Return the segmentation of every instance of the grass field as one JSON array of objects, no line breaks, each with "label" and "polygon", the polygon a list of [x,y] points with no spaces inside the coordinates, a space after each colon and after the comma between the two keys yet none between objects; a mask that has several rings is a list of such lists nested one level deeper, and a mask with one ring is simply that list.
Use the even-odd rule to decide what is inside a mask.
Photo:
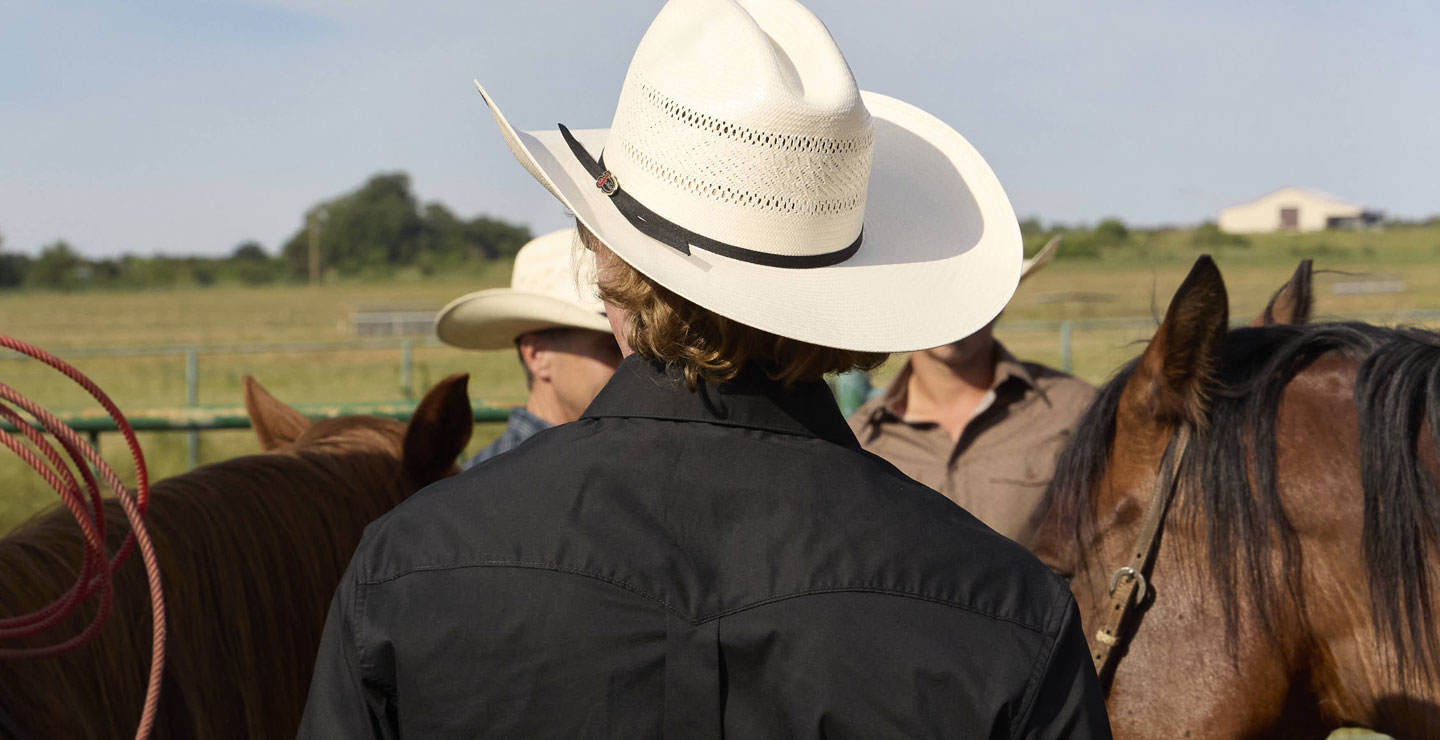
[{"label": "grass field", "polygon": [[[60,353],[79,348],[352,340],[348,316],[355,305],[380,303],[440,305],[465,292],[508,283],[509,263],[499,262],[475,278],[411,278],[378,283],[86,293],[0,293],[0,331]],[[1249,247],[1212,250],[1227,280],[1234,320],[1252,318],[1305,255],[1315,258],[1317,270],[1317,313],[1321,318],[1369,315],[1383,322],[1404,312],[1440,308],[1440,227],[1365,232],[1255,237]],[[1103,250],[1096,259],[1058,261],[1019,289],[996,333],[1019,357],[1059,366],[1061,349],[1055,331],[1026,329],[1024,322],[1158,316],[1200,250],[1190,245],[1189,231],[1154,231],[1134,234],[1128,247]],[[357,350],[337,352],[202,355],[198,362],[200,404],[239,404],[242,377],[250,373],[282,400],[298,403],[386,401],[400,398],[400,350]],[[182,406],[186,400],[183,356],[83,359],[75,361],[126,410]],[[524,383],[512,352],[467,352],[441,347],[414,350],[414,385],[422,390],[451,372],[469,371],[471,396],[499,406],[524,400]],[[1151,328],[1077,330],[1073,336],[1074,373],[1096,383],[1136,352]],[[57,374],[32,361],[0,360],[0,380],[54,411],[89,408],[88,397]],[[0,454],[0,533],[52,502],[54,495],[12,455]],[[184,471],[186,464],[185,435],[154,433],[141,436],[153,479]],[[258,451],[251,431],[202,433],[201,463]],[[1404,291],[1386,294],[1334,295],[1334,282],[1358,280],[1357,274],[1403,279]],[[106,435],[101,450],[122,471],[128,468],[118,436]],[[499,434],[501,424],[477,426],[472,451]],[[876,383],[884,383],[900,365],[894,359],[876,373]]]},{"label": "grass field", "polygon": [[[464,292],[508,283],[509,263],[499,262],[478,279],[307,286],[280,286],[110,293],[0,293],[0,331],[61,354],[72,348],[332,341],[352,339],[348,316],[355,305],[381,303],[441,305]],[[283,401],[298,403],[385,401],[401,398],[399,349],[303,353],[200,355],[198,363],[199,404],[241,404],[241,378],[251,374]],[[126,410],[186,405],[183,355],[152,357],[75,359],[75,363]],[[500,405],[522,402],[526,391],[512,352],[471,353],[444,347],[414,349],[413,383],[421,391],[452,372],[470,372],[472,396]],[[85,392],[42,364],[27,360],[0,360],[0,380],[56,412],[93,407]],[[14,456],[0,453],[0,533],[54,501],[54,494]],[[151,433],[140,435],[153,480],[183,471],[188,466],[184,433]],[[201,433],[200,462],[205,463],[259,451],[252,431],[240,430]],[[120,437],[103,435],[102,452],[127,482],[134,482]],[[503,424],[477,425],[472,451],[500,434]]]}]

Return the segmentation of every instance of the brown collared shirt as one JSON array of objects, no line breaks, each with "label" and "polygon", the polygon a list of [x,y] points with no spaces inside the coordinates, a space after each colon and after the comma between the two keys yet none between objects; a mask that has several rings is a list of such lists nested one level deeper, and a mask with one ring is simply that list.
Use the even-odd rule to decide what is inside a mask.
[{"label": "brown collared shirt", "polygon": [[1086,382],[1038,364],[1019,361],[996,342],[997,368],[992,386],[956,441],[938,423],[902,417],[912,365],[908,362],[883,394],[859,408],[848,420],[863,448],[889,461],[907,475],[945,495],[998,532],[1027,547],[1042,514],[1041,503],[1060,452],[1092,397],[1095,389]]}]

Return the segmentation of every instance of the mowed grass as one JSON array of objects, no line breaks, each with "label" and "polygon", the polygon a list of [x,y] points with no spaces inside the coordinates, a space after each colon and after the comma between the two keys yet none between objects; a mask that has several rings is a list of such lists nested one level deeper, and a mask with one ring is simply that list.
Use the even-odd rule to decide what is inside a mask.
[{"label": "mowed grass", "polygon": [[362,282],[320,285],[229,286],[167,290],[117,291],[77,293],[0,291],[0,328],[7,334],[44,345],[49,350],[58,352],[68,348],[197,344],[272,343],[351,340],[350,313],[358,306],[377,304],[441,306],[457,296],[479,289],[508,285],[511,262],[502,259],[463,279],[412,276],[383,283]]},{"label": "mowed grass", "polygon": [[[88,293],[0,293],[0,331],[59,353],[82,348],[344,341],[353,339],[349,313],[360,304],[441,305],[466,292],[508,283],[510,264],[501,261],[476,278],[411,278],[379,283]],[[1385,324],[1406,312],[1440,309],[1440,228],[1408,228],[1389,231],[1253,237],[1251,247],[1213,250],[1229,289],[1232,321],[1249,321],[1307,254],[1315,258],[1317,315],[1322,319],[1364,316]],[[1058,367],[1061,361],[1058,333],[1033,322],[1138,317],[1159,317],[1198,253],[1183,230],[1137,233],[1128,248],[1104,251],[1097,260],[1059,260],[1020,288],[1000,322],[997,335],[1017,356]],[[200,405],[240,405],[242,377],[252,374],[278,398],[293,403],[379,402],[402,398],[399,349],[360,349],[330,352],[285,352],[262,354],[201,354],[198,363]],[[185,406],[185,359],[178,354],[154,357],[84,357],[73,360],[126,411]],[[493,405],[519,404],[526,394],[514,352],[467,352],[445,347],[416,347],[412,383],[419,393],[452,372],[469,372],[471,396]],[[1073,373],[1094,383],[1102,382],[1121,363],[1138,353],[1153,331],[1153,323],[1137,326],[1074,330],[1072,337]],[[86,394],[58,374],[30,360],[0,360],[0,380],[52,410],[63,411],[93,408]],[[0,533],[56,501],[54,494],[14,456],[0,453]],[[140,436],[153,480],[183,472],[187,466],[185,433],[151,433]],[[205,463],[259,451],[252,431],[202,432],[199,460]],[[1373,279],[1402,279],[1405,289],[1397,293],[1336,295],[1334,283]],[[102,452],[130,483],[128,458],[118,435],[102,436]],[[499,435],[503,424],[478,425],[467,454]],[[904,358],[895,357],[875,374],[875,384],[888,382]]]},{"label": "mowed grass", "polygon": [[[1119,365],[1138,354],[1163,316],[1171,297],[1199,255],[1208,253],[1215,259],[1226,281],[1232,323],[1244,323],[1259,315],[1274,292],[1290,278],[1302,257],[1314,259],[1315,320],[1363,318],[1374,323],[1426,323],[1405,318],[1410,313],[1440,310],[1440,227],[1410,227],[1371,232],[1331,232],[1251,236],[1249,247],[1198,248],[1190,244],[1190,231],[1139,232],[1125,249],[1106,250],[1096,259],[1057,261],[1022,284],[997,325],[996,335],[1017,357],[1061,367],[1060,335],[1052,327],[1035,327],[1033,323],[1072,320],[1072,373],[1093,383],[1104,382]],[[1398,279],[1405,287],[1396,293],[1337,293],[1337,284],[1376,283]],[[1084,328],[1087,319],[1149,318],[1149,323],[1128,327]],[[886,382],[899,369],[901,358],[894,358],[874,374],[876,383]]]},{"label": "mowed grass", "polygon": [[[361,304],[441,305],[466,292],[509,283],[509,264],[502,261],[478,279],[411,281],[389,283],[84,293],[0,293],[0,331],[64,356],[67,350],[84,348],[310,342],[351,340],[350,312]],[[397,348],[315,352],[285,352],[261,354],[201,354],[197,361],[200,405],[242,405],[242,379],[248,373],[277,397],[289,403],[379,402],[401,399],[401,351]],[[78,357],[70,360],[127,411],[186,406],[185,360],[182,354],[148,357]],[[412,382],[418,394],[453,372],[469,372],[471,396],[485,403],[502,406],[524,402],[524,381],[513,352],[468,352],[442,346],[414,348]],[[0,380],[54,412],[96,408],[85,392],[60,374],[31,359],[0,359]],[[42,480],[14,455],[0,452],[0,533],[58,500]],[[152,481],[180,473],[189,468],[186,433],[141,433],[140,440]],[[251,430],[201,432],[198,458],[202,464],[260,451]],[[127,484],[134,485],[133,466],[119,434],[101,435],[101,452]],[[504,424],[477,424],[467,455],[495,438]]]}]

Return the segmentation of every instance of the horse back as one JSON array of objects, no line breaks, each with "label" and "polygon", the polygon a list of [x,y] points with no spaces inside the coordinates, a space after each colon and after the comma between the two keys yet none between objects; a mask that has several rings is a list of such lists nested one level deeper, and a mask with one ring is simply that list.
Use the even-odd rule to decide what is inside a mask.
[{"label": "horse back", "polygon": [[[323,456],[265,454],[225,461],[154,484],[146,520],[162,573],[167,616],[166,662],[160,709],[153,737],[293,737],[303,708],[312,665],[330,598],[366,525],[403,498],[397,457],[374,453]],[[151,616],[147,581],[139,555],[132,555],[114,575],[112,612],[93,642],[58,656],[0,662],[0,707],[28,737],[127,737],[133,735],[145,694],[151,642]],[[48,603],[73,585],[82,564],[82,534],[68,511],[57,507],[0,541],[0,577],[6,585],[0,616],[23,614]],[[48,633],[10,643],[11,648],[52,644],[82,631],[100,606],[98,595]],[[129,529],[118,500],[105,501],[107,541],[112,554]]]}]

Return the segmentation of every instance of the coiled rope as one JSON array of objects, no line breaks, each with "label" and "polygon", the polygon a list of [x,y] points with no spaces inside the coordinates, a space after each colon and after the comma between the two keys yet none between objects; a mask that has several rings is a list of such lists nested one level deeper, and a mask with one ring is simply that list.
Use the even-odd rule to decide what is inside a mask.
[{"label": "coiled rope", "polygon": [[[0,648],[0,660],[52,656],[86,644],[99,632],[112,607],[112,576],[137,547],[147,574],[153,619],[151,662],[145,701],[136,734],[137,740],[148,738],[155,719],[164,664],[165,622],[164,601],[156,556],[143,520],[149,499],[148,475],[139,442],[127,420],[105,393],[80,371],[44,350],[12,337],[0,335],[0,345],[38,360],[59,371],[80,385],[106,410],[125,438],[136,468],[137,486],[132,496],[98,452],[59,419],[0,381],[0,417],[15,427],[35,447],[33,451],[13,435],[0,429],[0,443],[14,452],[52,486],[78,523],[85,538],[81,572],[73,586],[49,605],[27,614],[0,619],[0,641],[34,636],[62,622],[93,596],[99,595],[99,608],[84,631],[57,644],[35,648]],[[104,508],[99,486],[91,465],[119,501],[132,530],[112,557],[107,556]],[[25,411],[58,441],[79,472],[85,487],[80,487],[61,453],[35,427],[6,403]]]}]

